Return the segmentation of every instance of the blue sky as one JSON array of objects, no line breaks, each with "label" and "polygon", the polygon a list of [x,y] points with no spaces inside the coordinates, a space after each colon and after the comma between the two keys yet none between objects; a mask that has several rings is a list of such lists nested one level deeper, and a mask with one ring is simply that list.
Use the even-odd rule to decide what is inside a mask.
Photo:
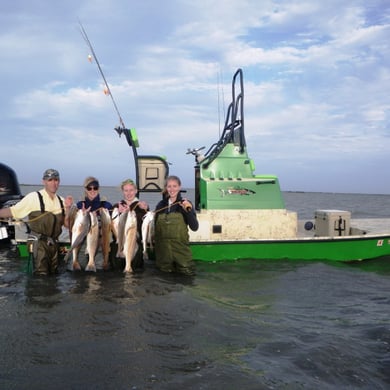
[{"label": "blue sky", "polygon": [[256,166],[256,174],[276,174],[283,190],[373,193],[390,194],[389,154],[390,148],[390,5],[388,0],[269,1],[265,0],[176,0],[125,0],[57,1],[16,0],[0,4],[0,76],[2,91],[0,95],[1,161],[15,170],[21,183],[31,184],[40,183],[42,172],[52,166],[60,171],[62,184],[81,184],[87,175],[98,176],[102,185],[115,185],[134,174],[133,156],[124,138],[119,138],[113,129],[120,124],[110,98],[103,93],[104,85],[96,64],[88,62],[89,50],[79,31],[79,19],[88,33],[126,127],[136,128],[140,142],[139,154],[166,155],[172,173],[181,176],[185,187],[193,187],[193,157],[186,154],[187,148],[206,147],[217,141],[225,109],[230,102],[231,78],[238,68],[243,68],[245,95],[245,128],[248,151]]}]

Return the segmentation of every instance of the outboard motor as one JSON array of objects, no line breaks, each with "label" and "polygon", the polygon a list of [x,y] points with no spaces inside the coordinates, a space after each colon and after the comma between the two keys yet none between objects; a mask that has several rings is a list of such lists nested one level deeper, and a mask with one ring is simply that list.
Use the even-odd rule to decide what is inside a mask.
[{"label": "outboard motor", "polygon": [[11,168],[4,164],[0,163],[0,208],[13,204],[20,200],[22,197],[17,177],[15,173]]},{"label": "outboard motor", "polygon": [[[21,193],[17,177],[15,173],[11,168],[4,164],[0,163],[0,208],[9,207],[18,202],[23,197]],[[9,225],[6,221],[0,221],[0,243],[14,237],[14,226]]]}]

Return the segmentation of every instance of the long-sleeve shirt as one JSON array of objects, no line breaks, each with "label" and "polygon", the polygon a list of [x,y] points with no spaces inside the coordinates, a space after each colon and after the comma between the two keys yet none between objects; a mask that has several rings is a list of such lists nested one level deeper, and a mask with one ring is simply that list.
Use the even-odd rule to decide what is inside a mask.
[{"label": "long-sleeve shirt", "polygon": [[169,205],[169,197],[165,198],[158,203],[155,209],[156,215],[156,221],[160,213],[166,213],[166,214],[174,212],[181,213],[183,217],[185,222],[189,227],[192,231],[196,231],[199,227],[199,223],[193,206],[191,202],[192,207],[190,211],[184,210],[180,204],[182,198],[179,193],[176,200],[173,204]]}]

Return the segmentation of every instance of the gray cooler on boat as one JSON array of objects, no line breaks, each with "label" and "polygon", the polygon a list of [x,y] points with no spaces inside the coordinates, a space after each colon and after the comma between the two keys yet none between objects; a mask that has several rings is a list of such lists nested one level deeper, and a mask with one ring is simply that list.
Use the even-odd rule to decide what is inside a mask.
[{"label": "gray cooler on boat", "polygon": [[350,235],[350,226],[351,214],[349,211],[337,210],[317,210],[315,213],[315,235],[320,237],[321,236],[333,237],[342,236],[346,236]]}]

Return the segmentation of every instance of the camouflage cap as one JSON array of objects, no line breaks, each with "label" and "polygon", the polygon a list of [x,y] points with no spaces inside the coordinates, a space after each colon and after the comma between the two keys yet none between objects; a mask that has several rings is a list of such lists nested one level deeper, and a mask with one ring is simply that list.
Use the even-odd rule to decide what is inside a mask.
[{"label": "camouflage cap", "polygon": [[57,170],[53,169],[48,169],[44,172],[43,176],[43,180],[55,179],[59,179],[60,178],[59,173]]}]

